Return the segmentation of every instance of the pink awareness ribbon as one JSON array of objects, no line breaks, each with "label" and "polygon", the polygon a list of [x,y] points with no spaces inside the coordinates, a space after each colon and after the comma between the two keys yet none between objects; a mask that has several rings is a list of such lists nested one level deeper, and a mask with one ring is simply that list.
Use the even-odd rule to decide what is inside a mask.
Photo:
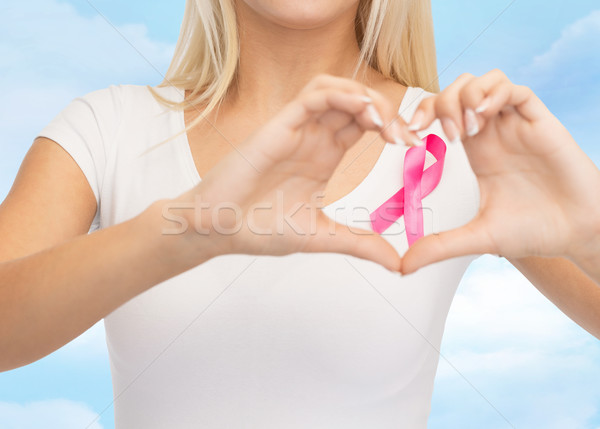
[{"label": "pink awareness ribbon", "polygon": [[[440,137],[434,134],[430,134],[423,139],[425,145],[412,147],[405,153],[403,175],[404,185],[401,189],[370,214],[371,225],[374,232],[381,234],[403,215],[409,247],[424,234],[423,225],[422,199],[434,190],[439,183],[441,178],[446,150],[446,145]],[[423,172],[426,151],[430,152],[437,160]]]}]

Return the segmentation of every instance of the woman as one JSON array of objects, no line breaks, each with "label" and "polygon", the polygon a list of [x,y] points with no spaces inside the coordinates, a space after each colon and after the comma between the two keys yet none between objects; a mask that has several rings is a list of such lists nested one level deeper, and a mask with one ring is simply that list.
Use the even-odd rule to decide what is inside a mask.
[{"label": "woman", "polygon": [[[156,94],[187,109],[183,111],[164,106],[144,87],[120,85],[91,93],[74,101],[39,133],[0,212],[2,300],[2,369],[10,369],[42,358],[104,317],[115,393],[116,427],[425,427],[445,317],[457,284],[474,255],[444,261],[402,278],[395,273],[408,244],[401,223],[394,224],[382,238],[363,230],[367,216],[402,185],[402,162],[406,148],[385,141],[414,141],[413,135],[393,121],[397,111],[407,120],[425,95],[418,87],[436,91],[431,16],[427,2],[379,2],[337,1],[312,3],[249,1],[189,2],[167,85],[154,88]],[[443,175],[437,188],[423,200],[425,234],[452,229],[467,223],[477,212],[479,197],[477,182],[461,146],[448,144]],[[538,261],[514,261],[542,291],[562,290],[564,277],[585,285],[584,275],[565,260],[546,267]],[[419,135],[434,133],[447,140],[436,123]],[[188,132],[164,142],[188,125]],[[325,187],[325,198],[314,196]],[[297,210],[300,202],[310,210]],[[356,77],[359,83],[340,78]]]}]

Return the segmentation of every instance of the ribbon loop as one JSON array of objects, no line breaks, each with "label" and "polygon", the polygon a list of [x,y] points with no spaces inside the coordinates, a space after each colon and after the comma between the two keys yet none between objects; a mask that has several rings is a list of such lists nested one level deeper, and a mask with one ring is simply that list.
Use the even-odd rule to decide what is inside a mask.
[{"label": "ribbon loop", "polygon": [[[371,226],[374,231],[380,234],[390,227],[398,219],[404,215],[404,223],[409,247],[424,234],[423,223],[422,199],[434,190],[441,180],[446,150],[446,145],[440,137],[434,134],[430,134],[423,139],[425,145],[420,147],[411,147],[406,153],[404,160],[404,169],[403,174],[404,186],[385,202],[370,214]],[[437,159],[432,165],[423,171],[426,150],[430,152]]]}]

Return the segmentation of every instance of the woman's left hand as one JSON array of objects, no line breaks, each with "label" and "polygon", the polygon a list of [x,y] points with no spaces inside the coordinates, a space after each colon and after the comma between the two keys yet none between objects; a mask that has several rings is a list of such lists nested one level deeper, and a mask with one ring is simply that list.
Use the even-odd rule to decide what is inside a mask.
[{"label": "woman's left hand", "polygon": [[490,253],[515,258],[530,256],[564,256],[572,259],[597,252],[589,246],[599,241],[600,197],[600,171],[577,144],[566,129],[529,88],[512,84],[502,72],[495,70],[480,77],[464,74],[438,95],[425,99],[418,108],[411,123],[413,130],[425,128],[439,117],[447,137],[457,144],[461,136],[471,166],[478,179],[480,191],[480,208],[474,219],[464,226],[457,229],[423,237],[412,245],[403,257],[402,272],[408,273],[433,262],[461,255]]}]

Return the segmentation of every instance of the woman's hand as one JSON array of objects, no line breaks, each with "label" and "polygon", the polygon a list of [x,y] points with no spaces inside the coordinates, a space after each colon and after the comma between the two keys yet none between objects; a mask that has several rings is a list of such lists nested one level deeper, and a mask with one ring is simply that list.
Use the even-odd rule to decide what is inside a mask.
[{"label": "woman's hand", "polygon": [[565,256],[573,259],[598,252],[600,208],[600,171],[579,147],[568,132],[529,88],[512,84],[502,72],[494,70],[481,77],[463,75],[440,94],[424,100],[417,110],[409,126],[412,131],[427,127],[436,117],[440,119],[446,135],[455,143],[461,136],[470,164],[478,179],[480,191],[480,209],[473,220],[461,228],[425,237],[416,242],[403,257],[402,272],[408,273],[433,262],[461,255],[487,253],[498,254],[506,257],[543,256]]},{"label": "woman's hand", "polygon": [[323,75],[312,80],[293,101],[286,105],[274,118],[248,138],[233,152],[212,168],[199,185],[176,201],[194,202],[195,210],[183,212],[196,231],[188,230],[188,236],[195,240],[202,235],[210,239],[198,241],[200,246],[211,246],[214,254],[237,253],[281,255],[297,252],[340,252],[371,260],[381,264],[390,270],[399,270],[400,259],[396,251],[385,239],[370,231],[352,228],[334,222],[319,209],[319,197],[345,152],[368,130],[380,131],[386,141],[399,143],[417,137],[407,131],[392,104],[378,93],[352,80]]}]

